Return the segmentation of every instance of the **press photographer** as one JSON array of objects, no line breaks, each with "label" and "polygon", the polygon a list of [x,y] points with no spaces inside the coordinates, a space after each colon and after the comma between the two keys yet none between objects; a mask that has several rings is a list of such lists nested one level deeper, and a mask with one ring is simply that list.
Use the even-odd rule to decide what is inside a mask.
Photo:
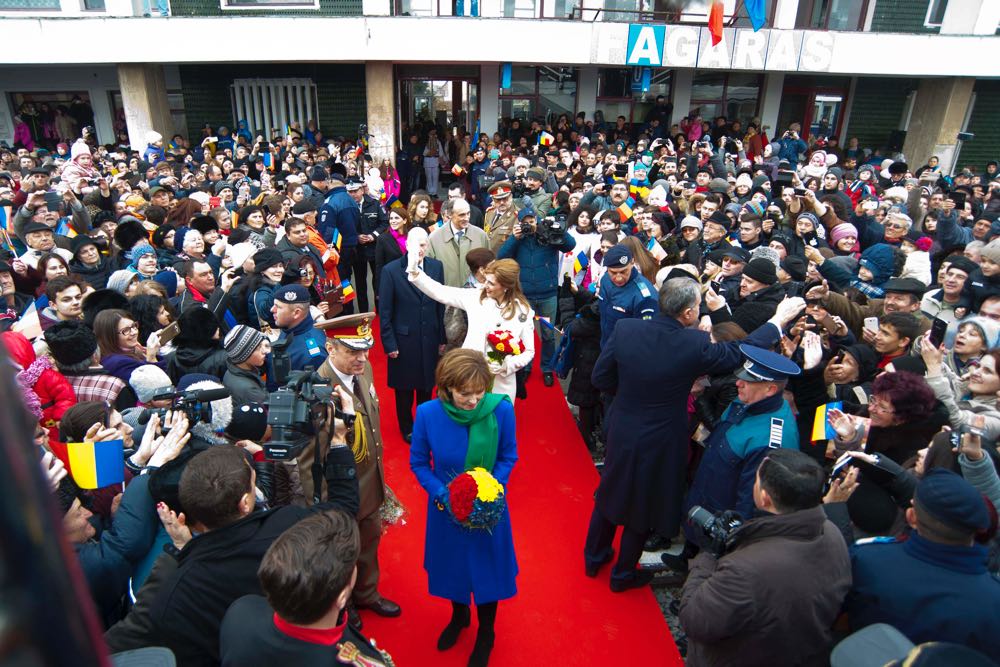
[{"label": "press photographer", "polygon": [[851,566],[846,545],[837,527],[827,520],[821,504],[826,476],[821,466],[806,454],[786,448],[770,450],[757,470],[753,491],[754,505],[764,515],[739,525],[725,541],[727,552],[718,557],[704,550],[694,559],[681,596],[679,619],[689,641],[686,665],[693,667],[705,665],[824,665],[833,638],[831,629],[851,584]]}]

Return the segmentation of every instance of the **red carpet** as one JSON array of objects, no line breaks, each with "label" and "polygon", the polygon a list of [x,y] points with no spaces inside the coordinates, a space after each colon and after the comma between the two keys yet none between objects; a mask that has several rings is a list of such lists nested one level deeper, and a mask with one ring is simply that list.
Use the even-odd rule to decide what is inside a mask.
[{"label": "red carpet", "polygon": [[[651,589],[647,588],[614,595],[608,588],[609,565],[593,580],[584,575],[582,550],[598,476],[558,387],[545,388],[537,365],[528,386],[529,399],[516,402],[519,459],[510,482],[508,494],[519,567],[518,596],[500,603],[496,625],[497,639],[490,664],[495,667],[549,665],[570,666],[612,664],[683,665]],[[410,471],[408,447],[400,435],[396,424],[393,392],[385,386],[385,356],[378,342],[370,355],[380,398],[387,481],[408,510],[406,525],[391,527],[381,540],[380,555],[382,595],[399,603],[404,611],[398,619],[385,619],[363,610],[364,633],[390,652],[399,667],[465,666],[474,643],[476,620],[462,635],[456,647],[444,653],[436,650],[437,637],[450,618],[449,602],[429,596],[423,562],[426,495]]]}]

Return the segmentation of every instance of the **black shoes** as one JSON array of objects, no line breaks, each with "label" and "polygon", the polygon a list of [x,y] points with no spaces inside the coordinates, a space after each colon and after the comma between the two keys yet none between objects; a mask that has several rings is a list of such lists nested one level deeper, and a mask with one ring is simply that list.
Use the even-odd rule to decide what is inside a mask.
[{"label": "black shoes", "polygon": [[469,607],[464,605],[454,606],[452,617],[448,624],[442,632],[437,643],[437,647],[439,651],[444,651],[453,647],[456,643],[461,631],[470,625],[471,611]]},{"label": "black shoes", "polygon": [[397,617],[401,615],[401,609],[399,605],[392,601],[380,596],[370,603],[362,604],[358,604],[359,607],[372,611],[378,615],[384,617]]},{"label": "black shoes", "polygon": [[663,550],[669,548],[671,543],[670,540],[654,533],[646,541],[643,548],[644,552],[653,552]]},{"label": "black shoes", "polygon": [[614,556],[614,552],[612,551],[607,554],[607,556],[599,562],[595,563],[585,560],[585,574],[587,577],[594,578],[598,573],[601,567],[611,561]]},{"label": "black shoes", "polygon": [[353,603],[349,603],[347,607],[348,623],[352,627],[359,632],[362,628],[363,624],[360,615],[357,610],[357,609]]},{"label": "black shoes", "polygon": [[626,578],[622,579],[617,579],[613,574],[610,580],[610,588],[612,592],[619,593],[624,592],[631,589],[643,587],[651,583],[654,577],[652,572],[637,569]]},{"label": "black shoes", "polygon": [[543,372],[543,382],[546,387],[551,387],[554,383],[554,376],[552,372]]},{"label": "black shoes", "polygon": [[661,553],[661,561],[669,568],[673,571],[678,573],[685,574],[688,572],[688,560],[683,555],[674,555],[667,553]]},{"label": "black shoes", "polygon": [[477,634],[476,641],[468,662],[468,667],[487,667],[489,659],[494,644],[495,636],[493,631],[485,632],[481,629]]}]

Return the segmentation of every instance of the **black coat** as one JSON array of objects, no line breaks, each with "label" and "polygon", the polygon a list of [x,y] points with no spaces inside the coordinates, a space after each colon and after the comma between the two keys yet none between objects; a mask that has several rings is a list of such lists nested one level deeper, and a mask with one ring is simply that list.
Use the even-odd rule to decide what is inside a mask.
[{"label": "black coat", "polygon": [[[409,282],[406,272],[407,258],[402,257],[385,266],[381,272],[379,302],[380,334],[385,353],[399,351],[399,357],[387,359],[388,370],[387,385],[394,389],[416,389],[430,391],[434,387],[435,372],[439,357],[438,347],[446,342],[444,327],[444,306],[421,292]],[[424,258],[424,270],[427,275],[441,284],[444,280],[444,266],[439,260]]]},{"label": "black coat", "polygon": [[227,352],[213,340],[217,344],[212,347],[179,347],[167,357],[167,374],[176,386],[182,376],[192,373],[204,373],[222,379],[228,370],[227,363]]},{"label": "black coat", "polygon": [[768,349],[780,339],[780,332],[771,324],[765,325],[742,341],[712,344],[707,333],[683,326],[675,319],[658,314],[653,320],[620,319],[602,350],[592,376],[593,383],[600,390],[615,394],[607,415],[608,442],[604,470],[596,496],[597,507],[608,520],[640,532],[655,531],[662,535],[674,535],[679,531],[689,442],[687,400],[694,380],[705,373],[716,374],[732,371],[741,363],[740,342]]},{"label": "black coat", "polygon": [[384,233],[380,234],[375,243],[375,271],[376,275],[381,276],[383,267],[393,261],[405,255],[394,237],[389,230]]},{"label": "black coat", "polygon": [[600,345],[601,332],[599,310],[595,301],[580,308],[579,317],[572,318],[565,327],[565,331],[573,338],[573,370],[567,390],[567,402],[580,407],[592,407],[598,405],[600,393],[593,384],[591,378],[593,371],[601,352]]},{"label": "black coat", "polygon": [[727,321],[731,321],[735,323],[748,333],[760,326],[774,315],[778,305],[785,296],[785,291],[780,282],[770,286],[739,299],[731,305],[731,310],[724,308],[711,312],[711,320],[713,324]]},{"label": "black coat", "polygon": [[377,239],[388,232],[388,215],[378,200],[365,194],[361,207],[361,224],[358,233],[376,236],[376,240],[366,244],[358,243],[359,252],[363,252],[366,258],[370,260],[374,260]]}]

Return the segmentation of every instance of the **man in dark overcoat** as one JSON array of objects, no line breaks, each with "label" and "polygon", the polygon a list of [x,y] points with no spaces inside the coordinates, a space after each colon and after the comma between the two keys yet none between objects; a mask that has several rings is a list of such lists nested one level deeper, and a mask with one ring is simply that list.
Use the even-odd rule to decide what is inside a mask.
[{"label": "man in dark overcoat", "polygon": [[[610,586],[615,593],[644,585],[650,581],[653,574],[636,569],[646,539],[652,530],[663,536],[674,536],[679,530],[689,439],[687,402],[694,380],[701,375],[725,373],[736,368],[742,360],[738,341],[712,344],[708,333],[695,329],[701,302],[701,287],[691,278],[680,277],[667,280],[659,291],[659,314],[653,320],[627,319],[619,321],[602,350],[591,379],[599,390],[615,394],[607,418],[608,438],[605,465],[596,496],[584,552],[587,576],[596,576],[599,567],[613,558],[612,542],[618,525],[624,527],[619,556],[612,572]],[[805,306],[801,298],[785,299],[773,317],[741,342],[768,349],[780,340],[782,327]]]},{"label": "man in dark overcoat", "polygon": [[[379,313],[383,348],[388,356],[387,383],[395,392],[397,421],[404,440],[410,442],[414,420],[414,398],[417,405],[430,400],[435,382],[435,373],[440,354],[446,341],[443,319],[444,305],[432,299],[416,288],[407,278],[407,255],[384,265],[380,278]],[[441,261],[425,256],[428,241],[426,232],[416,233],[408,236],[407,244],[418,248],[424,272],[435,281],[444,284],[444,267]]]}]

